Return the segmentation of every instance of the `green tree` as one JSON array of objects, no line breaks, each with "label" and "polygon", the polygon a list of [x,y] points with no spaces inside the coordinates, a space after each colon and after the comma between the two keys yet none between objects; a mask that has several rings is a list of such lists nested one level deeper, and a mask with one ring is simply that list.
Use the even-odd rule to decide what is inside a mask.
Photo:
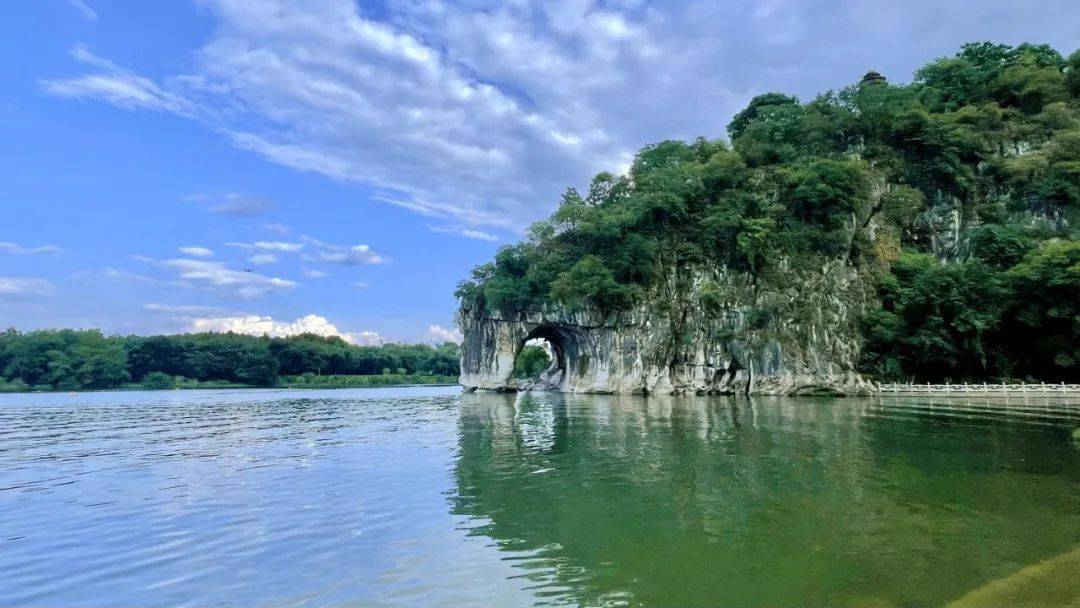
[{"label": "green tree", "polygon": [[545,348],[537,345],[527,345],[523,347],[516,361],[513,374],[515,378],[523,379],[528,378],[535,378],[550,367],[551,363],[551,358]]},{"label": "green tree", "polygon": [[630,298],[629,290],[617,282],[612,273],[598,256],[590,255],[583,258],[567,271],[560,274],[551,287],[552,298],[569,305],[593,304],[603,310],[610,310],[626,304]]},{"label": "green tree", "polygon": [[1080,241],[1049,243],[1041,250],[1033,253],[1008,272],[1014,283],[1014,298],[1011,313],[1016,331],[1013,335],[1013,349],[1030,362],[1030,371],[1044,379],[1075,379],[1080,377]]}]

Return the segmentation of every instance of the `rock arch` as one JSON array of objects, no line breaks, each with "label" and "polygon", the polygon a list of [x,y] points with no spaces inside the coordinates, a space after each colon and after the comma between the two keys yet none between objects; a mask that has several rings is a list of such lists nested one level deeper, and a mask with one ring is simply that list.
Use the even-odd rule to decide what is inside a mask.
[{"label": "rock arch", "polygon": [[[463,302],[456,319],[463,334],[460,383],[468,390],[517,391],[519,386],[513,375],[515,362],[527,340],[540,337],[550,341],[558,359],[543,388],[567,392],[604,393],[723,393],[776,394],[818,393],[866,394],[874,387],[856,372],[860,343],[857,325],[865,305],[874,294],[856,271],[842,264],[829,265],[792,284],[786,292],[761,292],[743,278],[717,273],[691,277],[680,284],[687,288],[660,288],[634,308],[614,313],[549,304],[541,308],[494,311],[470,302]],[[725,298],[718,306],[704,307],[697,291],[707,278]]]}]

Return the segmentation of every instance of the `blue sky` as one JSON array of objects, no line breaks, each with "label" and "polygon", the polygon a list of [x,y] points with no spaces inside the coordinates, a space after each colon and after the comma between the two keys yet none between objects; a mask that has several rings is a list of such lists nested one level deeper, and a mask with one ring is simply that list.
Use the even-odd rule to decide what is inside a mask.
[{"label": "blue sky", "polygon": [[412,0],[386,2],[251,0],[42,0],[4,3],[0,11],[0,142],[0,325],[21,327],[96,327],[110,333],[150,333],[213,329],[284,334],[304,330],[340,334],[355,342],[437,340],[453,336],[454,284],[552,209],[563,187],[585,185],[592,173],[623,168],[637,147],[666,138],[720,137],[731,116],[754,94],[774,90],[806,97],[856,81],[869,68],[906,82],[915,68],[972,40],[1047,42],[1067,54],[1080,45],[1080,9],[1074,1],[1000,2],[983,0],[845,3],[785,0],[742,2],[552,0],[544,3]]}]

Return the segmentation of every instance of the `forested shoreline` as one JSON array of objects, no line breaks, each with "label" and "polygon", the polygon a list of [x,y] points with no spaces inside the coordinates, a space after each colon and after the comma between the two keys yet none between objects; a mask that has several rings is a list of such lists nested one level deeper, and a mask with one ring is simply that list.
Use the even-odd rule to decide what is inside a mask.
[{"label": "forested shoreline", "polygon": [[152,389],[292,386],[317,387],[377,386],[445,382],[450,382],[458,375],[458,345],[449,342],[439,345],[390,343],[378,346],[355,346],[339,338],[306,334],[281,338],[230,333],[209,333],[143,336],[107,336],[96,330],[42,330],[22,332],[13,328],[0,333],[0,392],[141,388]]}]

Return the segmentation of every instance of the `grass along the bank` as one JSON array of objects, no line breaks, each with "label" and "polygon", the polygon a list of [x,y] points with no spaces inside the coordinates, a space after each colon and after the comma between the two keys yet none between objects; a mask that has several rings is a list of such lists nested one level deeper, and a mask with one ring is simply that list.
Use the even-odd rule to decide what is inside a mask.
[{"label": "grass along the bank", "polygon": [[[279,376],[276,384],[261,386],[218,380],[200,381],[183,377],[171,377],[167,375],[150,374],[143,383],[126,383],[115,388],[95,390],[158,390],[203,389],[285,388],[316,389],[382,387],[410,385],[456,385],[459,378],[455,375],[403,374],[346,375],[321,375],[309,374],[293,376]],[[50,385],[41,385],[31,386],[19,381],[5,381],[0,378],[0,393],[45,392],[67,392],[71,390],[84,393],[87,389],[57,389]]]},{"label": "grass along the bank", "polygon": [[457,384],[459,378],[455,375],[396,374],[362,375],[323,375],[305,374],[298,376],[279,376],[278,385],[282,387],[295,388],[342,388],[373,387],[422,384],[423,385]]}]

